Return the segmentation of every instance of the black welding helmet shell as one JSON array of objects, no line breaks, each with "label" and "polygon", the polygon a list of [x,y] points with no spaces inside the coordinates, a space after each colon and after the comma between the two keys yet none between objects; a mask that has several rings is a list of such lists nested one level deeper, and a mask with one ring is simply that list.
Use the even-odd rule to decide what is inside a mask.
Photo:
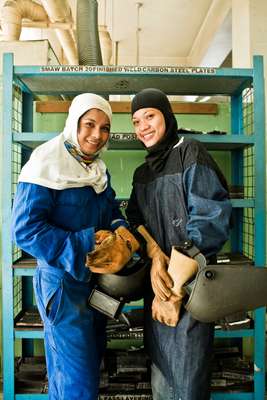
[{"label": "black welding helmet shell", "polygon": [[125,302],[141,299],[144,295],[147,279],[149,275],[150,268],[151,262],[149,258],[132,258],[123,268],[122,270],[117,273],[113,274],[97,274],[97,284],[102,291],[110,296],[119,300],[121,299]]}]

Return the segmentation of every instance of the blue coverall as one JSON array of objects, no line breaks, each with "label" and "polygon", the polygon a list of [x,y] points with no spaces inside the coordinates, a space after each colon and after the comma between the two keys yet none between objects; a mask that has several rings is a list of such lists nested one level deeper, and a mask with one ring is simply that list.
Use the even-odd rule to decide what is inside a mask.
[{"label": "blue coverall", "polygon": [[85,265],[85,255],[94,248],[94,232],[100,229],[114,230],[120,225],[126,225],[115,199],[115,194],[108,182],[108,188],[98,195],[91,187],[85,187],[60,190],[55,190],[31,183],[19,183],[14,201],[12,223],[12,232],[14,240],[19,247],[37,259],[37,266],[34,278],[34,289],[38,308],[44,324],[44,338],[49,387],[49,400],[96,400],[98,395],[99,377],[100,364],[106,341],[105,332],[106,318],[98,312],[90,308],[87,304],[87,300],[94,284],[91,272]]}]

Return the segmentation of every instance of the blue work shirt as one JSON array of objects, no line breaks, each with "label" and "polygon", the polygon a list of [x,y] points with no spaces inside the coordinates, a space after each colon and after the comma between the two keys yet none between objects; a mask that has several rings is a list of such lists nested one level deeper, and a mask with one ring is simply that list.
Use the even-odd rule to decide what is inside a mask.
[{"label": "blue work shirt", "polygon": [[56,268],[63,272],[68,272],[75,280],[86,281],[90,278],[90,271],[85,266],[85,254],[94,248],[94,232],[100,229],[114,230],[120,225],[127,225],[118,207],[114,192],[109,183],[107,187],[102,193],[98,194],[90,187],[73,188],[61,190],[50,189],[39,185],[20,182],[18,185],[13,207],[12,222],[12,231],[13,239],[19,247],[37,259],[38,266],[44,268],[48,267]]}]

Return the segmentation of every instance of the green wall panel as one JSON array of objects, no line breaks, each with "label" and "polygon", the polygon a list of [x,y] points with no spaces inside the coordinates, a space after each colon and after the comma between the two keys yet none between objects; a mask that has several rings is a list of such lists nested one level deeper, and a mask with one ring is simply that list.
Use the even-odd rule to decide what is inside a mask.
[{"label": "green wall panel", "polygon": [[107,150],[103,156],[103,160],[105,161],[111,175],[111,182],[114,189],[118,198],[128,198],[130,194],[132,185],[132,180],[133,172],[144,160],[145,155],[145,151],[135,151],[113,150]]},{"label": "green wall panel", "polygon": [[182,115],[176,115],[177,120],[179,128],[196,129],[194,130],[207,131],[218,130],[228,132],[230,132],[230,112],[228,103],[222,103],[218,105],[218,114],[214,115],[195,115],[189,114],[185,115],[181,114]]},{"label": "green wall panel", "polygon": [[[177,118],[179,128],[189,128],[197,130],[208,131],[215,129],[230,132],[230,120],[229,107],[228,103],[221,103],[218,107],[218,114],[214,115],[200,115],[184,114],[176,115],[176,120]],[[51,132],[63,129],[67,114],[63,113],[35,113],[34,118],[34,131],[44,131]],[[113,114],[112,127],[112,132],[133,132],[130,114],[119,114]]]},{"label": "green wall panel", "polygon": [[[131,150],[127,151],[115,150],[109,150],[104,153],[103,158],[106,163],[111,174],[112,183],[118,198],[126,198],[130,195],[132,180],[132,175],[134,170],[144,159],[145,155],[145,151],[137,151]],[[193,129],[203,131],[219,130],[229,132],[230,130],[230,122],[229,105],[226,103],[221,103],[218,108],[219,111],[217,115],[194,115],[190,114],[184,115],[176,115],[179,127],[182,128]],[[34,131],[49,132],[62,131],[64,127],[65,121],[67,114],[63,113],[36,113],[34,116]],[[128,133],[133,132],[130,114],[114,114],[112,124],[112,132],[117,133],[121,132]],[[223,152],[213,152],[212,154],[225,174],[228,180],[230,179],[230,157],[229,153]]]},{"label": "green wall panel", "polygon": [[64,127],[67,114],[63,113],[34,113],[33,122],[33,130],[36,132],[52,132],[61,131]]}]

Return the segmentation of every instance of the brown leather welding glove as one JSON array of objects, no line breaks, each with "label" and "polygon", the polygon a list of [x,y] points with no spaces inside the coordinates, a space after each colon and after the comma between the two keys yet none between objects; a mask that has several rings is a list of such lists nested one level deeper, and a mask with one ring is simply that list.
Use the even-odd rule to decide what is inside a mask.
[{"label": "brown leather welding glove", "polygon": [[137,229],[138,232],[143,236],[147,243],[147,253],[152,261],[150,273],[151,279],[151,283],[153,291],[159,299],[166,300],[170,297],[172,293],[170,289],[173,287],[173,282],[170,276],[167,271],[169,262],[169,258],[160,248],[156,242],[149,233],[143,225],[139,225]]},{"label": "brown leather welding glove", "polygon": [[173,287],[171,289],[172,294],[167,301],[163,302],[155,298],[152,307],[152,313],[154,312],[155,319],[169,326],[176,326],[180,318],[180,312],[182,305],[182,301],[185,295],[185,291],[183,287],[184,284],[192,279],[196,274],[198,270],[198,263],[193,259],[180,253],[173,245],[169,265],[168,272],[172,279],[174,283]]},{"label": "brown leather welding glove", "polygon": [[172,279],[174,283],[173,287],[171,289],[172,294],[167,301],[163,301],[159,298],[155,297],[152,304],[152,318],[166,325],[174,327],[176,326],[180,318],[180,313],[182,305],[182,301],[185,294],[183,287],[185,283],[191,280],[198,270],[198,263],[193,259],[180,253],[173,245],[169,265],[168,272]]},{"label": "brown leather welding glove", "polygon": [[121,270],[124,266],[131,258],[134,252],[139,249],[139,243],[135,238],[126,228],[121,226],[111,235],[107,235],[107,237],[99,244],[95,250],[87,254],[86,261],[86,265],[92,272],[105,274],[106,273],[115,273]]},{"label": "brown leather welding glove", "polygon": [[170,297],[170,301],[177,301],[177,299],[182,300],[185,295],[185,290],[184,292],[183,286],[185,283],[190,281],[196,274],[198,270],[198,265],[197,261],[190,257],[183,254],[177,250],[176,250],[175,246],[172,246],[170,261],[168,269],[168,273],[172,278],[174,285],[171,290],[174,297],[172,296]]},{"label": "brown leather welding glove", "polygon": [[95,233],[95,248],[97,248],[106,238],[110,237],[110,238],[114,236],[114,233],[112,231],[106,230],[100,230],[96,232]]},{"label": "brown leather welding glove", "polygon": [[168,326],[175,327],[177,324],[179,320],[180,311],[181,307],[181,302],[178,298],[175,302],[174,300],[174,296],[172,297],[172,301],[168,300],[167,301],[163,301],[157,297],[155,296],[152,303],[152,318]]}]

